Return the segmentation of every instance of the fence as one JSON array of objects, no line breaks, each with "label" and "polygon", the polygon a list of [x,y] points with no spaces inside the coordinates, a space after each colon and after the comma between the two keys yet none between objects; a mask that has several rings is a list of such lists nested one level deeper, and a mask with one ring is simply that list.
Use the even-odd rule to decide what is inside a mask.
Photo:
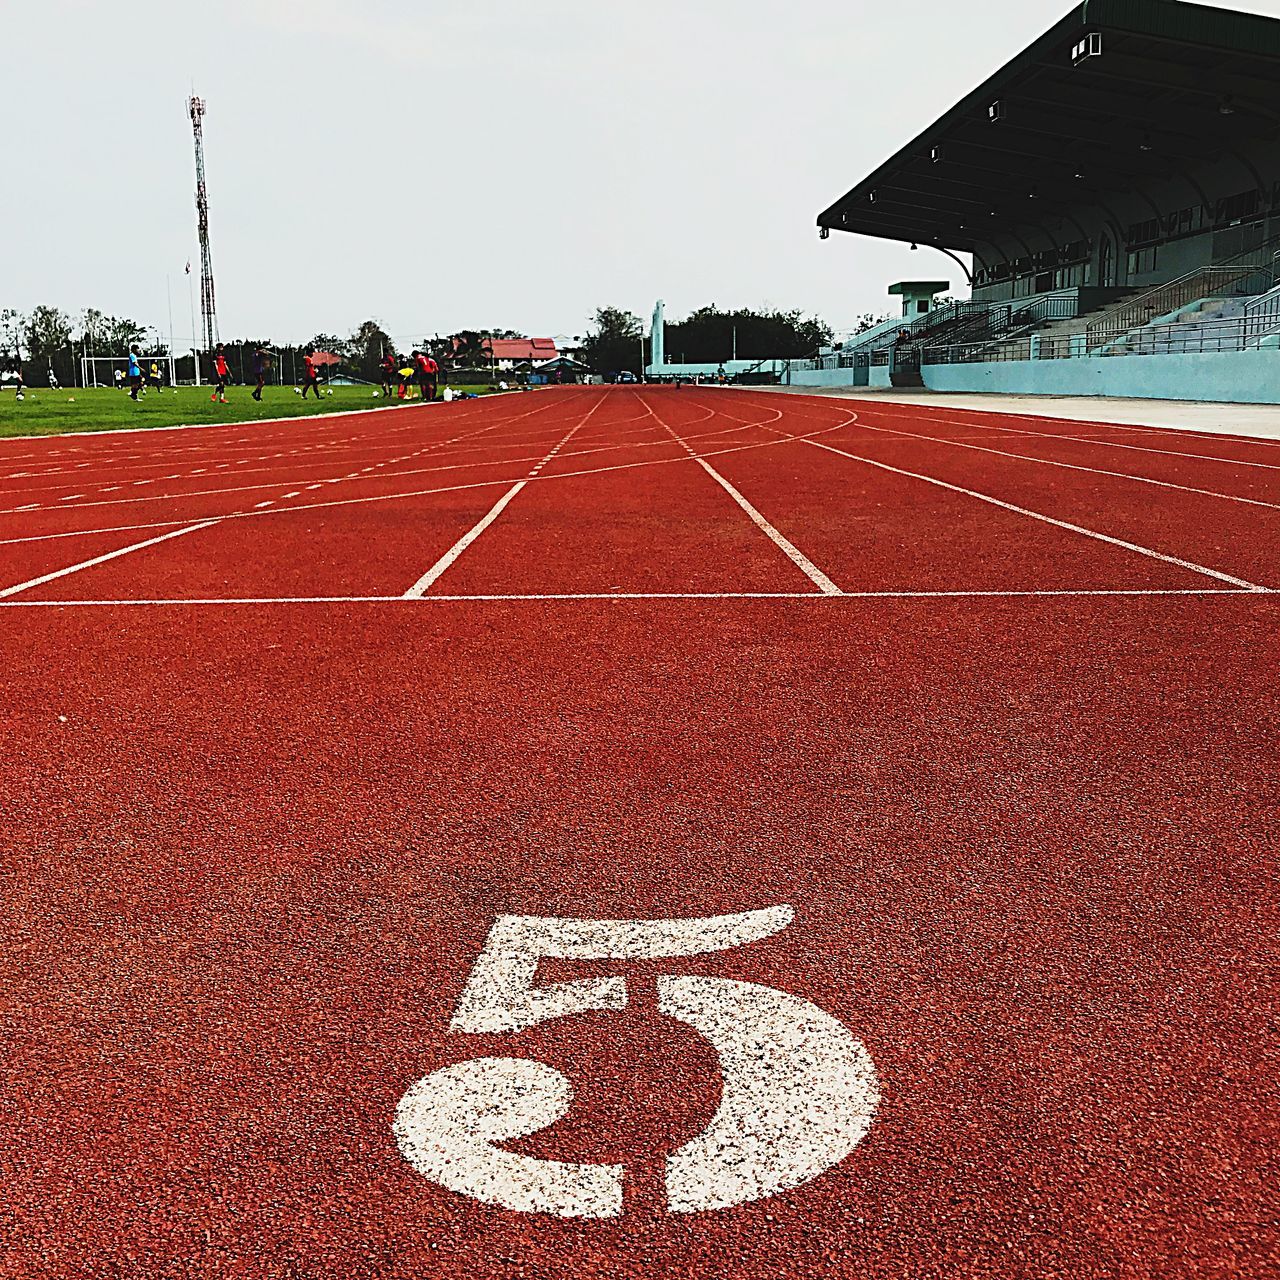
[{"label": "fence", "polygon": [[1202,267],[1144,293],[1123,307],[1108,314],[1087,329],[1089,348],[1101,347],[1130,330],[1146,326],[1155,318],[1170,315],[1179,309],[1204,299],[1218,297],[1238,297],[1266,293],[1276,284],[1280,268],[1280,235],[1263,241],[1260,245],[1223,262]]},{"label": "fence", "polygon": [[1096,355],[1111,357],[1244,351],[1258,346],[1262,339],[1280,334],[1280,294],[1279,290],[1269,303],[1274,310],[1218,320],[1145,326],[1128,334],[1123,347],[1113,343],[1110,350],[1090,351],[1081,335],[1052,339],[1031,335],[991,346],[970,344],[927,347],[922,356],[924,364],[1001,363],[1015,361],[1068,359]]}]

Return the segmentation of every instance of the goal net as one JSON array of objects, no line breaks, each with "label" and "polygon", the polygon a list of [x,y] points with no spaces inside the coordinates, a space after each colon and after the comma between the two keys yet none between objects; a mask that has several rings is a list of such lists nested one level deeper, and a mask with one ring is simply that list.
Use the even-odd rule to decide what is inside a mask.
[{"label": "goal net", "polygon": [[[81,386],[86,387],[97,387],[128,386],[129,357],[83,356],[81,360]],[[160,385],[166,387],[176,386],[176,357],[170,354],[160,355],[144,355],[139,357],[144,387]]]}]

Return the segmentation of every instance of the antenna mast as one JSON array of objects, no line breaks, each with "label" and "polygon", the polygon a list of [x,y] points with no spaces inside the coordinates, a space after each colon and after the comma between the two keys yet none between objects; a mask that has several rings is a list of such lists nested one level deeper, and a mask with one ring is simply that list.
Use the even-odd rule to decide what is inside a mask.
[{"label": "antenna mast", "polygon": [[206,351],[213,352],[218,339],[218,330],[209,234],[208,203],[204,156],[203,119],[206,108],[204,100],[194,96],[188,102],[189,114],[193,125],[197,182],[196,201],[202,270],[201,285],[201,306]]}]

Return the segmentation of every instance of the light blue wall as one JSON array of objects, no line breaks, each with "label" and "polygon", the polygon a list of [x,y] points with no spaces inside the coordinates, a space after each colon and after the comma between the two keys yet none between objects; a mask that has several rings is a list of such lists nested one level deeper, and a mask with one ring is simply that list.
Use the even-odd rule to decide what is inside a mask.
[{"label": "light blue wall", "polygon": [[925,386],[934,391],[1067,396],[1097,396],[1239,403],[1280,403],[1280,350],[1173,355],[1101,357],[923,366]]},{"label": "light blue wall", "polygon": [[871,367],[869,371],[869,382],[857,382],[857,372],[852,368],[842,368],[823,370],[793,370],[790,377],[790,385],[797,386],[830,387],[846,387],[869,386],[873,388],[891,388],[891,373],[888,365]]},{"label": "light blue wall", "polygon": [[722,369],[727,376],[749,372],[782,374],[788,362],[782,359],[761,361],[744,359],[702,364],[681,364],[665,362],[660,365],[648,364],[644,372],[650,376],[713,377]]}]

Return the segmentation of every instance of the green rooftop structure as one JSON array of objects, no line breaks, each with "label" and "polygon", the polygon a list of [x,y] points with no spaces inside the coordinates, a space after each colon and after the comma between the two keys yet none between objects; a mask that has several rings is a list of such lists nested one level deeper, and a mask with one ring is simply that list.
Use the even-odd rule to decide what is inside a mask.
[{"label": "green rooftop structure", "polygon": [[938,294],[946,293],[950,287],[949,281],[909,281],[892,284],[887,291],[890,296],[901,296],[903,305],[902,316],[909,317],[928,314],[937,305],[936,298]]}]

